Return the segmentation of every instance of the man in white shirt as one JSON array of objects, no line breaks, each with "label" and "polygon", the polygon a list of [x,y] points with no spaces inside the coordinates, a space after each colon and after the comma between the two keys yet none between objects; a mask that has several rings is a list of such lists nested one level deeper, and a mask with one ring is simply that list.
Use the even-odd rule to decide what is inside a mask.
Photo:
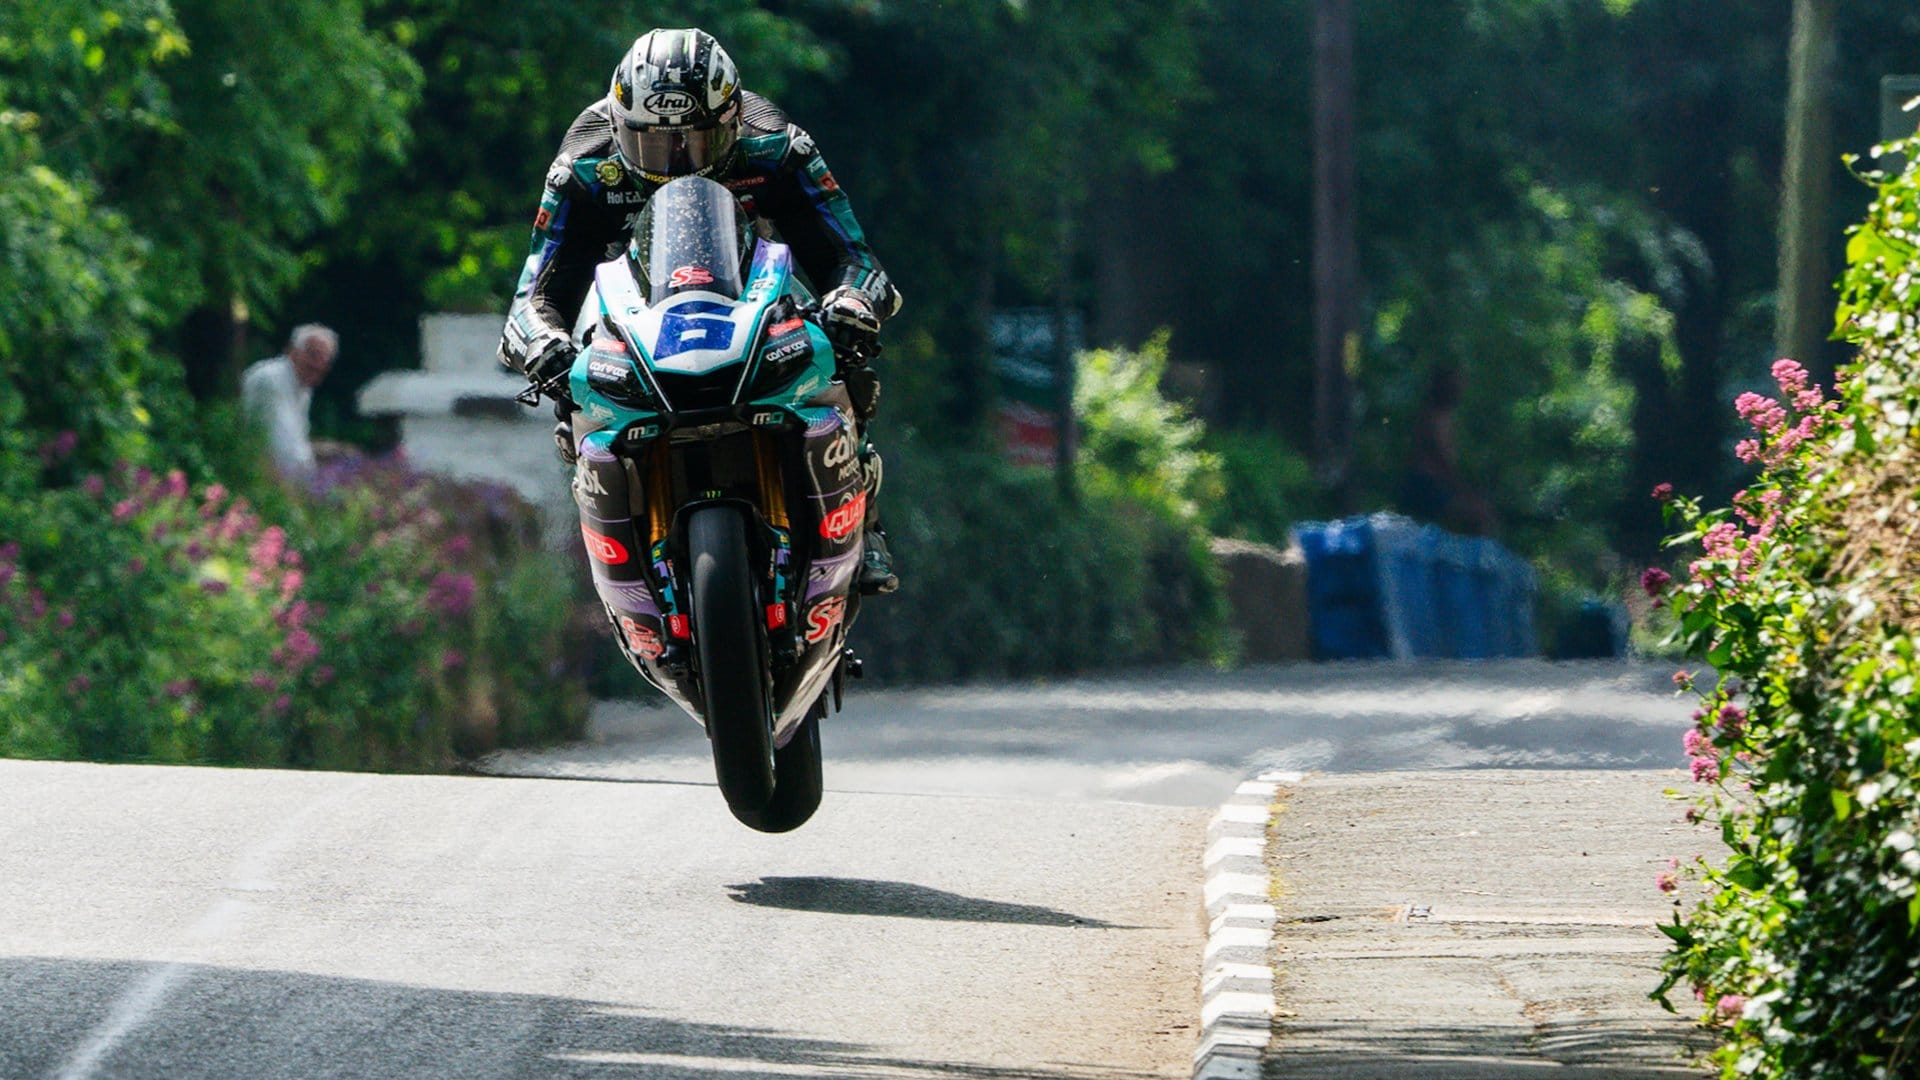
[{"label": "man in white shirt", "polygon": [[311,322],[293,329],[284,354],[257,362],[244,371],[241,386],[243,407],[248,415],[265,429],[272,462],[284,477],[305,480],[316,471],[316,458],[310,435],[310,407],[313,389],[327,377],[338,351],[337,334],[326,326]]}]

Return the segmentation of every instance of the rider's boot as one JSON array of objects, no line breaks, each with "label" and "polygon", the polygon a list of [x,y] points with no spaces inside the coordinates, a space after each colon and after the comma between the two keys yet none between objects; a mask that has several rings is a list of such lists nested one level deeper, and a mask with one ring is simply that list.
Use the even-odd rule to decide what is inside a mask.
[{"label": "rider's boot", "polygon": [[870,522],[865,532],[865,553],[860,572],[858,585],[861,595],[876,595],[894,592],[899,586],[899,579],[893,568],[891,554],[887,544],[884,531],[876,524]]},{"label": "rider's boot", "polygon": [[893,560],[879,516],[878,499],[883,481],[883,468],[880,455],[868,442],[863,458],[869,492],[864,536],[865,552],[858,579],[860,595],[880,595],[894,592],[899,586],[899,578],[893,567]]}]

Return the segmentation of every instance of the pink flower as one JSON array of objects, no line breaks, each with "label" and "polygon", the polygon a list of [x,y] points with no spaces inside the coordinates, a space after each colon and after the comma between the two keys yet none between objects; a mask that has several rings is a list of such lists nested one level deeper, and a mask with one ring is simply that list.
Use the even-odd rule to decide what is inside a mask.
[{"label": "pink flower", "polygon": [[1703,756],[1713,757],[1714,751],[1711,742],[1707,736],[1697,729],[1690,729],[1683,734],[1683,748],[1690,757]]},{"label": "pink flower", "polygon": [[1772,376],[1784,394],[1791,395],[1805,390],[1808,386],[1808,372],[1796,361],[1787,357],[1774,361],[1771,370]]},{"label": "pink flower", "polygon": [[1820,409],[1824,402],[1822,392],[1817,387],[1801,391],[1794,395],[1793,401],[1796,409],[1802,412],[1812,412]]},{"label": "pink flower", "polygon": [[1720,996],[1717,1002],[1715,1010],[1718,1015],[1725,1018],[1735,1018],[1743,1015],[1746,999],[1745,995],[1733,994]]},{"label": "pink flower", "polygon": [[16,567],[10,563],[0,562],[0,588],[5,588],[14,578],[17,572]]},{"label": "pink flower", "polygon": [[249,678],[249,683],[253,688],[262,690],[271,689],[275,684],[273,676],[265,672],[257,672]]},{"label": "pink flower", "polygon": [[1654,500],[1665,503],[1672,500],[1674,496],[1674,489],[1671,483],[1663,482],[1655,486],[1651,492],[1651,496]]},{"label": "pink flower", "polygon": [[449,562],[456,561],[464,557],[471,551],[473,541],[467,536],[463,534],[451,537],[444,545],[442,550],[444,558]]},{"label": "pink flower", "polygon": [[283,600],[290,600],[298,594],[304,583],[304,576],[299,570],[293,570],[286,573],[283,577],[280,584],[280,594]]},{"label": "pink flower", "polygon": [[306,666],[320,655],[321,649],[316,639],[305,628],[295,628],[288,635],[285,644],[274,652],[274,661],[296,669]]},{"label": "pink flower", "polygon": [[280,526],[272,526],[263,531],[250,549],[250,559],[256,570],[263,572],[273,569],[277,566],[286,549],[286,533]]},{"label": "pink flower", "polygon": [[1664,570],[1656,567],[1650,567],[1645,570],[1641,577],[1641,586],[1649,597],[1658,597],[1672,581],[1671,575]]},{"label": "pink flower", "polygon": [[313,671],[312,680],[315,685],[327,685],[335,676],[335,669],[330,665],[324,665]]},{"label": "pink flower", "polygon": [[129,559],[126,565],[127,572],[131,576],[137,576],[145,572],[147,564],[144,559],[136,556]]},{"label": "pink flower", "polygon": [[1745,439],[1738,442],[1734,449],[1736,457],[1743,462],[1754,463],[1759,461],[1762,455],[1761,446],[1757,440]]},{"label": "pink flower", "polygon": [[191,680],[182,679],[169,682],[165,684],[164,691],[170,697],[176,699],[184,697],[192,691],[193,685]]},{"label": "pink flower", "polygon": [[466,657],[457,650],[447,649],[441,653],[440,664],[443,671],[450,671],[458,669],[466,663]]},{"label": "pink flower", "polygon": [[218,596],[223,595],[228,591],[229,587],[227,583],[217,579],[210,578],[203,580],[200,584],[201,589],[210,595]]},{"label": "pink flower", "polygon": [[442,572],[435,576],[429,588],[426,603],[429,608],[447,617],[456,618],[465,616],[471,608],[477,584],[471,574]]},{"label": "pink flower", "polygon": [[1728,703],[1722,706],[1718,713],[1718,721],[1722,730],[1730,735],[1737,736],[1743,731],[1747,714],[1735,705]]},{"label": "pink flower", "polygon": [[1702,546],[1708,556],[1714,558],[1731,557],[1737,553],[1735,545],[1741,537],[1741,532],[1738,526],[1730,522],[1722,522],[1711,527],[1702,537]]},{"label": "pink flower", "polygon": [[180,470],[174,469],[167,474],[164,490],[166,495],[172,498],[182,498],[188,493],[188,483],[184,473]]},{"label": "pink flower", "polygon": [[69,629],[74,625],[76,618],[74,611],[69,607],[60,609],[57,615],[56,620],[58,626],[63,630]]},{"label": "pink flower", "polygon": [[1669,872],[1662,872],[1656,876],[1656,887],[1663,893],[1670,894],[1676,892],[1679,886],[1676,876]]},{"label": "pink flower", "polygon": [[124,522],[131,519],[139,509],[138,505],[132,498],[121,501],[115,505],[112,511],[112,516],[115,522]]},{"label": "pink flower", "polygon": [[1786,414],[1779,402],[1772,398],[1746,391],[1737,397],[1735,403],[1736,412],[1758,432],[1773,432],[1786,423]]},{"label": "pink flower", "polygon": [[90,497],[98,498],[105,492],[105,480],[99,474],[91,474],[83,480],[82,487],[84,493]]},{"label": "pink flower", "polygon": [[1719,766],[1717,761],[1706,757],[1694,757],[1690,763],[1690,770],[1693,781],[1701,783],[1713,783],[1719,779]]},{"label": "pink flower", "polygon": [[82,674],[73,678],[66,686],[67,693],[71,696],[79,696],[89,691],[92,685],[92,680],[90,676]]},{"label": "pink flower", "polygon": [[275,714],[283,715],[289,711],[292,703],[291,696],[284,694],[280,694],[273,703],[272,709]]},{"label": "pink flower", "polygon": [[69,430],[60,432],[52,439],[41,445],[39,452],[44,464],[50,466],[71,456],[78,444],[78,434]]},{"label": "pink flower", "polygon": [[1674,685],[1683,689],[1691,685],[1694,673],[1683,670],[1678,670],[1672,676],[1672,681]]}]

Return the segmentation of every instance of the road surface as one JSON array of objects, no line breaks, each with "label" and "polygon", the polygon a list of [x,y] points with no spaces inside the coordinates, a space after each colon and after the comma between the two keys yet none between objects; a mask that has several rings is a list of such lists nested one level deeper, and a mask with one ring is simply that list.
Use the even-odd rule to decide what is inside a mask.
[{"label": "road surface", "polygon": [[1313,667],[856,696],[826,730],[829,796],[818,818],[794,835],[763,837],[733,823],[712,786],[698,729],[667,708],[604,707],[594,742],[541,754],[502,755],[488,767],[518,776],[406,777],[0,761],[0,1077],[367,1076],[487,1077],[946,1076],[1017,1079],[1187,1076],[1194,1045],[1201,941],[1200,858],[1207,811],[1245,774],[1267,765],[1328,770],[1521,765],[1622,768],[1672,764],[1686,708],[1657,691],[1665,674],[1640,667],[1516,665]]}]

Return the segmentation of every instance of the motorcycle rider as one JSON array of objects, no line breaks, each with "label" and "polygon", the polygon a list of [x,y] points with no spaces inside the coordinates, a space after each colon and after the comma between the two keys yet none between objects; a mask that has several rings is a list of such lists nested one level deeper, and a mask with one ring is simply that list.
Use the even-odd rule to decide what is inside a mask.
[{"label": "motorcycle rider", "polygon": [[[835,346],[837,365],[863,423],[872,417],[880,385],[866,362],[876,350],[881,324],[899,310],[901,298],[871,250],[847,199],[809,135],[766,98],[741,88],[734,62],[715,39],[700,29],[653,29],[636,40],[616,68],[607,97],[590,105],[573,121],[549,170],[534,225],[532,245],[500,342],[499,360],[540,385],[568,372],[579,349],[569,334],[601,262],[618,256],[628,243],[645,201],[662,185],[681,176],[708,176],[730,189],[750,215],[773,226],[821,297],[821,326]],[[876,487],[869,497],[865,554],[859,584],[863,594],[891,592],[899,585],[874,504],[881,469],[868,462]]]}]

